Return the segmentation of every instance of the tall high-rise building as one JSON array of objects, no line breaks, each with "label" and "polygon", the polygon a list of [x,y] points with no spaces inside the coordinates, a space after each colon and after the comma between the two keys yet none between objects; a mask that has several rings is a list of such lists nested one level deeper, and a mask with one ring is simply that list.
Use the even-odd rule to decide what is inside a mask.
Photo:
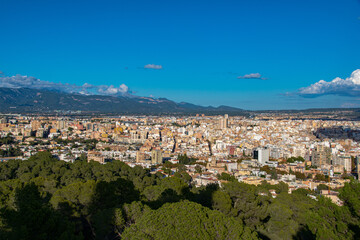
[{"label": "tall high-rise building", "polygon": [[334,157],[333,164],[331,165],[340,166],[348,173],[350,173],[352,169],[351,170],[352,162],[351,156],[339,156],[335,158]]},{"label": "tall high-rise building", "polygon": [[151,155],[151,160],[152,164],[161,164],[162,162],[162,154],[161,150],[152,150]]},{"label": "tall high-rise building", "polygon": [[31,126],[33,131],[38,130],[41,126],[41,122],[37,120],[33,120],[32,122],[31,120]]},{"label": "tall high-rise building", "polygon": [[228,128],[228,123],[229,119],[228,118],[228,114],[225,114],[224,117],[219,120],[220,129],[224,129]]},{"label": "tall high-rise building", "polygon": [[265,162],[269,161],[270,151],[268,148],[258,148],[254,150],[253,155],[254,155],[254,159],[257,159],[259,164],[265,164]]},{"label": "tall high-rise building", "polygon": [[57,121],[56,128],[60,130],[64,129],[66,125],[66,122],[62,120],[61,121]]},{"label": "tall high-rise building", "polygon": [[318,145],[316,149],[312,153],[311,159],[312,165],[317,166],[315,167],[320,167],[325,164],[331,165],[331,149],[328,147],[322,145]]}]

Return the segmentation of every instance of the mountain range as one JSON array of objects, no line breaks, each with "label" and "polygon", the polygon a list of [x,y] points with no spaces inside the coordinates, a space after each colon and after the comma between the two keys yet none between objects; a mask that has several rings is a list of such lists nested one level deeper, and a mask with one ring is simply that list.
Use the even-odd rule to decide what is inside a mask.
[{"label": "mountain range", "polygon": [[165,98],[157,98],[134,96],[117,96],[95,95],[87,95],[76,93],[68,93],[57,91],[32,89],[28,88],[0,88],[0,112],[7,113],[43,113],[73,111],[78,111],[90,113],[121,114],[190,114],[194,113],[215,114],[224,114],[224,113],[240,115],[244,115],[245,111],[241,109],[232,107],[224,106],[214,107],[210,106],[206,107],[184,102],[177,103]]}]

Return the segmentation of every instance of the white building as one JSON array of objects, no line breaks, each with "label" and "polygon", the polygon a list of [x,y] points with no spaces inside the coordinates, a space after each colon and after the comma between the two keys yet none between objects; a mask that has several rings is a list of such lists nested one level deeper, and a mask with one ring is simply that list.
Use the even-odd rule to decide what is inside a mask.
[{"label": "white building", "polygon": [[269,161],[270,151],[268,148],[256,148],[258,149],[254,150],[254,159],[257,159],[259,164],[264,164]]}]

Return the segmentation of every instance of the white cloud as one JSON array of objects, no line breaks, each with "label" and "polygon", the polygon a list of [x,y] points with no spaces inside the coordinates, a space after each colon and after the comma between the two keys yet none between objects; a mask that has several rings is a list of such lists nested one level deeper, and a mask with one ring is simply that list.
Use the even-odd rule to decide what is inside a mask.
[{"label": "white cloud", "polygon": [[85,83],[81,86],[85,88],[90,88],[95,87],[91,84]]},{"label": "white cloud", "polygon": [[360,69],[353,71],[349,78],[343,79],[338,77],[329,82],[322,80],[311,85],[307,87],[301,88],[298,90],[298,94],[305,97],[315,97],[325,95],[331,95],[352,96],[356,96],[356,97],[360,96]]},{"label": "white cloud", "polygon": [[26,88],[37,89],[56,90],[71,93],[89,94],[112,95],[121,96],[126,95],[130,95],[131,93],[130,89],[125,84],[121,84],[118,88],[113,85],[94,85],[86,83],[80,86],[75,84],[61,83],[57,83],[46,81],[41,80],[34,77],[28,76],[16,75],[10,77],[4,76],[6,77],[0,77],[0,87],[11,88]]},{"label": "white cloud", "polygon": [[122,84],[119,86],[120,92],[126,93],[124,92],[129,92],[129,89],[127,85],[123,84]]},{"label": "white cloud", "polygon": [[71,92],[72,90],[76,91],[76,88],[79,86],[74,85],[58,83],[49,82],[47,81],[43,81],[34,77],[28,76],[23,76],[18,74],[18,75],[13,76],[9,77],[8,76],[2,77],[0,77],[0,87],[15,88],[25,88],[42,89],[63,90],[67,92]]},{"label": "white cloud", "polygon": [[248,74],[241,76],[236,77],[239,79],[254,79],[267,80],[267,78],[263,78],[260,73],[250,73],[252,74]]},{"label": "white cloud", "polygon": [[162,65],[148,64],[143,67],[146,69],[154,69],[158,70],[163,69]]},{"label": "white cloud", "polygon": [[110,85],[110,86],[105,85],[95,86],[95,87],[99,93],[107,95],[116,95],[120,94],[121,95],[129,92],[129,87],[124,84],[122,84],[118,87],[114,87],[114,85]]}]

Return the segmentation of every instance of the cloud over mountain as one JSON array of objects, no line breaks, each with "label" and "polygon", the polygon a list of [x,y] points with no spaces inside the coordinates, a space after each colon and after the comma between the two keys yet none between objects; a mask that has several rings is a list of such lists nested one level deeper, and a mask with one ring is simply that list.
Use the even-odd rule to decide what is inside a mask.
[{"label": "cloud over mountain", "polygon": [[236,77],[239,79],[254,79],[267,80],[267,78],[261,77],[263,76],[259,73],[250,73],[252,74],[248,74],[241,76]]},{"label": "cloud over mountain", "polygon": [[98,92],[106,95],[123,94],[130,92],[129,91],[129,87],[124,84],[122,84],[118,87],[116,87],[112,85],[109,86],[105,85],[95,86]]},{"label": "cloud over mountain", "polygon": [[321,80],[307,87],[300,88],[298,91],[298,95],[305,97],[316,97],[326,95],[331,95],[352,96],[356,96],[356,97],[360,96],[360,69],[358,69],[353,72],[349,78],[343,79],[338,77],[329,82]]},{"label": "cloud over mountain", "polygon": [[130,89],[125,84],[121,84],[118,88],[113,85],[94,85],[86,83],[82,85],[71,84],[67,83],[63,84],[64,83],[57,83],[46,81],[41,80],[34,77],[19,75],[19,74],[14,76],[8,77],[10,76],[0,77],[0,87],[11,88],[24,88],[37,89],[54,90],[61,91],[69,93],[77,93],[91,95],[95,94],[104,95],[130,95],[131,93]]}]

